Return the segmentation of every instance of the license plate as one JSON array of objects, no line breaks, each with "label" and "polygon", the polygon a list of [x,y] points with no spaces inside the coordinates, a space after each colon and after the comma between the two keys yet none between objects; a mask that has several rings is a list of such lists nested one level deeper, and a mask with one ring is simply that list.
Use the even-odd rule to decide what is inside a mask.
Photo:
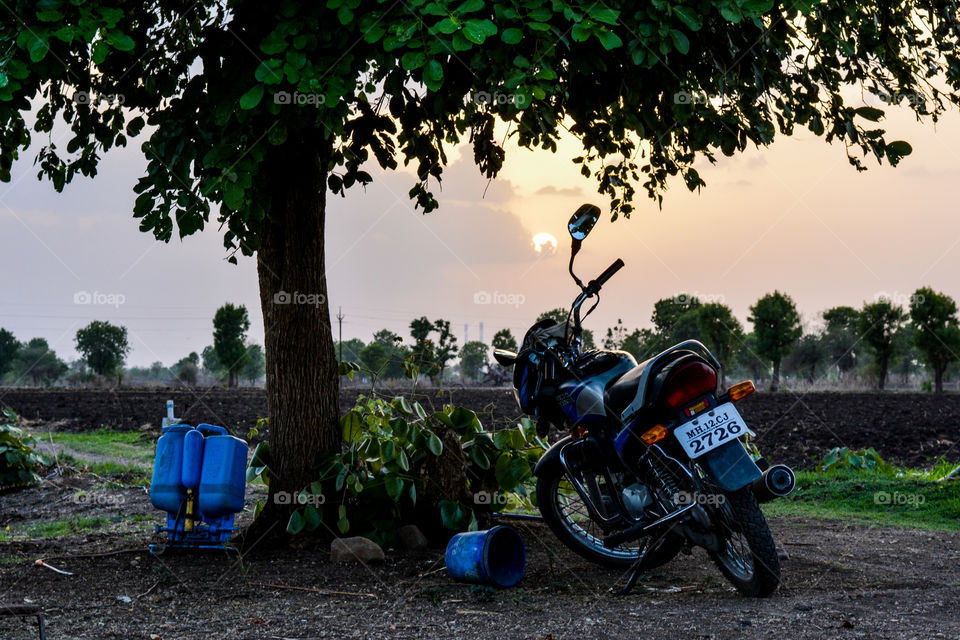
[{"label": "license plate", "polygon": [[742,418],[732,403],[728,402],[704,413],[674,429],[674,435],[690,458],[693,459],[701,456],[715,448],[746,434],[748,430]]}]

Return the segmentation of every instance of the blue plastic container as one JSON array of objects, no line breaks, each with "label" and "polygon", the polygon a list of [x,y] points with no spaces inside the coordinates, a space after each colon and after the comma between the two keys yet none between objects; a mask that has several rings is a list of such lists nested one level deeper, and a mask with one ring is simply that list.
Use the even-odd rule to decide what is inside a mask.
[{"label": "blue plastic container", "polygon": [[445,558],[446,566],[451,577],[458,580],[502,587],[510,587],[516,585],[522,577],[525,569],[525,548],[522,538],[516,530],[507,526],[497,526],[488,530],[455,534],[448,543]]},{"label": "blue plastic container", "polygon": [[212,428],[208,425],[198,425],[197,430],[203,432],[212,432],[221,434],[207,436],[203,441],[203,459],[199,485],[199,509],[205,521],[241,511],[244,507],[248,445],[244,440],[226,434],[226,430],[219,427]]},{"label": "blue plastic container", "polygon": [[150,492],[151,503],[158,509],[171,513],[176,514],[181,510],[181,506],[186,496],[186,490],[181,481],[184,436],[193,429],[188,425],[172,425],[162,428],[162,436],[158,440]]},{"label": "blue plastic container", "polygon": [[197,491],[200,481],[203,458],[204,442],[204,438],[202,433],[195,429],[193,429],[184,435],[183,444],[183,452],[181,474],[181,483],[185,489]]}]

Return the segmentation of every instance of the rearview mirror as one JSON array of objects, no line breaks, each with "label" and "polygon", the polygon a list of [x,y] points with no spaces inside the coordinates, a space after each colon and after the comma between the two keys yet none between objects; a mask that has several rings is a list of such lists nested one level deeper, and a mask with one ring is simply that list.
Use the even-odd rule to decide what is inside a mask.
[{"label": "rearview mirror", "polygon": [[574,241],[582,241],[591,231],[598,220],[601,213],[600,208],[595,205],[589,204],[583,204],[572,216],[568,224],[568,230]]}]

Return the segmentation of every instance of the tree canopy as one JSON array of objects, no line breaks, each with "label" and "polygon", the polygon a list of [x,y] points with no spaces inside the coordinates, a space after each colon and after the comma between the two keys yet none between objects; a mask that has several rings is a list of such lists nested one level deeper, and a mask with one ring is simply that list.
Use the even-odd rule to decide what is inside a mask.
[{"label": "tree canopy", "polygon": [[227,373],[229,386],[236,386],[240,374],[246,366],[249,354],[246,342],[246,333],[249,329],[250,323],[246,308],[242,305],[235,305],[228,303],[220,307],[216,312],[213,319],[214,333],[214,342],[213,347],[216,354],[217,361]]},{"label": "tree canopy", "polygon": [[776,391],[779,385],[780,367],[782,359],[794,348],[802,333],[800,318],[793,301],[789,296],[778,291],[762,296],[751,308],[749,320],[754,326],[756,353],[773,364],[773,376],[770,389]]},{"label": "tree canopy", "polygon": [[130,349],[128,342],[126,327],[116,326],[104,321],[94,321],[77,331],[75,339],[77,350],[81,353],[86,364],[98,375],[103,376],[116,374],[121,370],[126,356]]},{"label": "tree canopy", "polygon": [[[59,191],[77,175],[94,176],[104,152],[140,137],[148,168],[135,187],[139,228],[166,242],[217,224],[231,258],[256,253],[265,329],[272,468],[276,473],[269,491],[296,491],[308,481],[317,453],[340,450],[337,365],[329,323],[323,246],[326,197],[371,182],[370,164],[389,169],[408,163],[416,172],[409,194],[425,212],[439,206],[433,195],[453,144],[468,143],[480,172],[492,178],[503,168],[506,133],[521,148],[557,151],[560,136],[575,136],[584,149],[573,161],[593,180],[615,217],[632,213],[638,188],[658,202],[671,179],[697,190],[705,183],[693,165],[804,130],[842,144],[852,164],[861,170],[864,156],[895,164],[912,149],[905,141],[889,140],[879,124],[883,111],[862,101],[871,92],[883,103],[905,105],[920,117],[935,120],[958,96],[957,22],[952,3],[911,3],[732,0],[665,2],[526,0],[487,2],[480,0],[328,0],[324,2],[151,2],[45,0],[4,6],[0,40],[0,181],[10,181],[12,162],[38,138],[37,168]],[[283,304],[286,291],[301,292],[317,304]],[[63,146],[52,133],[64,126],[69,130]],[[265,520],[282,510],[269,500]]]}]

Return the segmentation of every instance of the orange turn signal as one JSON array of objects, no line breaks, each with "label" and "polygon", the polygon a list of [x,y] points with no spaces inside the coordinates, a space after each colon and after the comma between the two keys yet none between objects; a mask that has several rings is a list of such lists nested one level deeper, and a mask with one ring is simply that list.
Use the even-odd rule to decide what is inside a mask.
[{"label": "orange turn signal", "polygon": [[748,380],[734,385],[729,388],[728,393],[731,401],[738,401],[750,395],[756,390],[753,382]]},{"label": "orange turn signal", "polygon": [[668,431],[662,424],[658,424],[641,435],[641,440],[648,446],[660,441],[667,437]]}]

